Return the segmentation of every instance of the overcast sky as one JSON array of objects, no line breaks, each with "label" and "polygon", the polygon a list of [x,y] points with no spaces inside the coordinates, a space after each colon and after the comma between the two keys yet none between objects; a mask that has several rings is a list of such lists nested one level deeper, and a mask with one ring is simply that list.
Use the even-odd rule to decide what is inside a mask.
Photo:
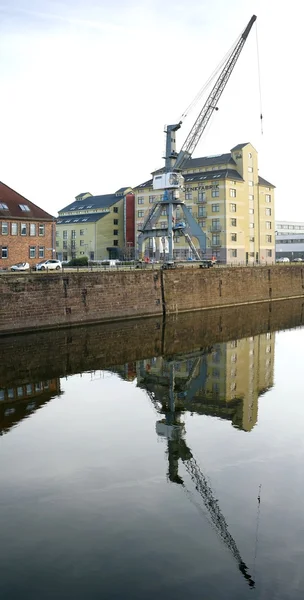
[{"label": "overcast sky", "polygon": [[[64,0],[0,0],[0,180],[54,215],[79,193],[88,191],[94,194],[112,193],[122,186],[135,186],[149,178],[151,170],[162,165],[164,145],[164,124],[176,122],[246,25],[252,14],[256,14],[260,65],[264,132],[262,136],[259,118],[260,110],[256,26],[252,30],[206,134],[202,137],[193,157],[226,152],[238,143],[251,141],[259,153],[260,175],[276,185],[276,219],[304,219],[303,191],[301,185],[302,170],[303,116],[302,67],[303,57],[303,0],[280,3],[276,0]],[[185,119],[177,139],[180,148],[192,125],[200,106]]]}]

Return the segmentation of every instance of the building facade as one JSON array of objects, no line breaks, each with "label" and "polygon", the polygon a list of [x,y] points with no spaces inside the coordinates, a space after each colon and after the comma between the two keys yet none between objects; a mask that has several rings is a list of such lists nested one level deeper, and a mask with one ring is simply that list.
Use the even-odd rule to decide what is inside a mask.
[{"label": "building facade", "polygon": [[[258,153],[250,143],[236,145],[230,153],[187,160],[183,170],[184,188],[180,196],[200,225],[207,238],[207,257],[216,256],[221,262],[236,264],[252,264],[256,262],[271,264],[275,259],[274,190],[274,185],[258,175]],[[152,178],[134,188],[135,194],[135,223],[136,235],[155,202],[161,200],[162,195],[153,191]],[[176,259],[186,259],[190,257],[189,247],[182,236],[176,236],[174,240],[174,253]],[[163,248],[156,245],[162,243],[157,239],[150,239],[144,253],[152,258],[156,254],[163,255]],[[159,222],[161,227],[166,228],[167,219],[165,209]],[[177,222],[182,216],[178,208],[174,216]]]},{"label": "building facade", "polygon": [[76,196],[75,201],[60,210],[57,221],[56,240],[56,252],[59,259],[65,261],[78,257],[87,256],[91,261],[125,257],[134,255],[134,195],[131,188],[122,188],[115,193],[95,196],[89,193],[83,193]]},{"label": "building facade", "polygon": [[0,268],[5,269],[19,262],[28,262],[31,266],[42,260],[54,257],[55,253],[55,218],[25,198],[0,181]]},{"label": "building facade", "polygon": [[304,222],[286,221],[276,221],[276,259],[287,257],[292,261],[295,259],[300,259],[304,260]]}]

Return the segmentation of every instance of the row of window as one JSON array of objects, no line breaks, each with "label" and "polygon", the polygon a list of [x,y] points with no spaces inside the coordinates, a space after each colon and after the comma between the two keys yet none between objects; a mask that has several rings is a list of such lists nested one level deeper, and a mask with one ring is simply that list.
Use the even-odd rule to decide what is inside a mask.
[{"label": "row of window", "polygon": [[[19,208],[24,212],[30,212],[30,210],[31,210],[29,206],[24,204],[19,204]],[[9,210],[9,209],[6,203],[2,202],[0,202],[0,209],[3,210]]]},{"label": "row of window", "polygon": [[[38,257],[42,259],[45,257],[45,247],[43,246],[35,247],[37,246],[29,246],[29,258],[36,258]],[[9,256],[9,250],[8,246],[1,246],[0,257],[1,258],[6,260]]]},{"label": "row of window", "polygon": [[18,228],[18,223],[1,222],[1,235],[8,235],[17,236],[19,232],[20,236],[27,236],[25,235],[34,236],[38,235],[41,236],[45,235],[45,224],[27,223],[20,223]]},{"label": "row of window", "polygon": [[304,243],[304,239],[302,238],[299,238],[295,239],[288,239],[282,240],[278,239],[277,242],[279,244],[295,244]]},{"label": "row of window", "polygon": [[[231,257],[236,258],[238,255],[238,250],[236,249],[231,249],[230,251]],[[271,258],[273,255],[272,250],[270,249],[268,250],[266,250],[265,253],[267,258]],[[250,258],[254,258],[255,257],[255,253],[253,252],[249,252],[249,256]],[[243,255],[243,251],[241,251],[242,253]]]},{"label": "row of window", "polygon": [[[199,192],[198,195],[198,202],[202,202],[206,201],[206,192]],[[192,190],[188,190],[185,194],[185,199],[188,200],[193,200],[193,192]],[[230,188],[230,197],[236,198],[236,189],[232,188]],[[219,190],[215,189],[217,190],[212,190],[211,195],[214,199],[214,197],[219,197]],[[267,194],[265,196],[265,202],[270,203],[271,201],[271,195]],[[138,204],[140,205],[144,204],[144,197],[138,197]],[[149,196],[149,202],[151,203],[156,201],[156,196]],[[254,195],[250,194],[249,196],[249,200],[252,201],[254,200]],[[270,210],[272,209],[267,209]]]},{"label": "row of window", "polygon": [[38,393],[44,390],[49,390],[49,382],[47,381],[45,382],[39,382],[34,384],[30,383],[23,386],[18,386],[15,388],[0,389],[0,401],[4,401],[6,399],[13,400],[17,398],[22,398],[35,392]]}]

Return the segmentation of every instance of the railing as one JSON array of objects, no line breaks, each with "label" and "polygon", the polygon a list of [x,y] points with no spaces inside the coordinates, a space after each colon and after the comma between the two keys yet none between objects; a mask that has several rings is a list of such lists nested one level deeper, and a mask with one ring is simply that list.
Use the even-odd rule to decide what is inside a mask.
[{"label": "railing", "polygon": [[211,223],[210,232],[221,232],[222,230],[222,226],[220,224],[212,225]]}]

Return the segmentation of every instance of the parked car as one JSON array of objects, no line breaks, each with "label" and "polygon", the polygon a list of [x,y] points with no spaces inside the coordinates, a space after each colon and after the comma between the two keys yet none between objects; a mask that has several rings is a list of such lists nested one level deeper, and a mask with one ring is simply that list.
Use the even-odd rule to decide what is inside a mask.
[{"label": "parked car", "polygon": [[26,271],[30,269],[29,263],[25,262],[21,262],[11,266],[11,271]]},{"label": "parked car", "polygon": [[303,262],[303,259],[300,257],[296,258],[294,258],[293,262]]},{"label": "parked car", "polygon": [[41,263],[36,264],[36,270],[61,270],[62,268],[62,266],[61,261],[60,261],[56,259],[49,259],[47,260],[39,262]]},{"label": "parked car", "polygon": [[276,260],[278,261],[275,262],[280,263],[289,263],[290,261],[291,260],[287,257],[282,257]]}]

